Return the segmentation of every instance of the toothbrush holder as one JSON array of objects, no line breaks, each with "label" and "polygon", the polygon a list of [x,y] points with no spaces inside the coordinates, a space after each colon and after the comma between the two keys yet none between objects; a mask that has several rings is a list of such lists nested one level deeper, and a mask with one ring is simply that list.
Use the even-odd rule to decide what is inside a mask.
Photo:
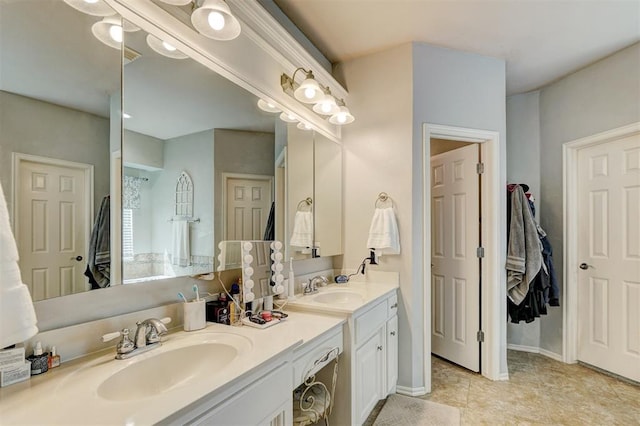
[{"label": "toothbrush holder", "polygon": [[192,331],[199,330],[205,328],[206,324],[206,318],[205,301],[203,298],[198,301],[194,300],[194,301],[183,303],[183,312],[184,322],[183,327],[185,331]]}]

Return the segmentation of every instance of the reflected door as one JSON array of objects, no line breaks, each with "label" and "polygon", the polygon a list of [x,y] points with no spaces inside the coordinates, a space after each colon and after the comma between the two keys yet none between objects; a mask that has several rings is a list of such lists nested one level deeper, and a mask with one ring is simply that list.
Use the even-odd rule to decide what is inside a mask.
[{"label": "reflected door", "polygon": [[580,264],[567,266],[578,268],[578,304],[579,328],[578,359],[590,364],[640,382],[640,147],[640,135],[629,137],[580,150],[578,156],[578,205],[580,210],[578,225],[578,260]]},{"label": "reflected door", "polygon": [[244,177],[226,177],[226,217],[224,239],[229,240],[262,240],[264,235],[272,203],[272,178],[248,175]]},{"label": "reflected door", "polygon": [[476,169],[478,158],[478,146],[473,144],[431,157],[431,235],[432,273],[431,277],[432,297],[432,353],[456,363],[475,372],[479,371],[479,345],[476,338],[479,328],[479,265],[476,250],[479,246],[479,176]]},{"label": "reflected door", "polygon": [[16,225],[22,280],[28,286],[34,301],[86,291],[87,281],[83,274],[86,267],[87,247],[89,235],[88,224],[91,207],[90,165],[66,165],[20,160],[16,171],[19,184],[16,212]]}]

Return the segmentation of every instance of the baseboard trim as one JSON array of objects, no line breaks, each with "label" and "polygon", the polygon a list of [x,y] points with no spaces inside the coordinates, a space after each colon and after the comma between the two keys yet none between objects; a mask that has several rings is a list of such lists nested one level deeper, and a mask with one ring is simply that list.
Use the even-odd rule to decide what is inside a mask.
[{"label": "baseboard trim", "polygon": [[397,385],[399,386],[396,386],[396,393],[407,396],[421,396],[426,394],[426,388],[424,387],[416,387],[414,388],[401,386]]},{"label": "baseboard trim", "polygon": [[509,374],[508,372],[506,373],[501,373],[498,378],[497,380],[500,381],[508,381],[509,379]]},{"label": "baseboard trim", "polygon": [[512,344],[507,344],[507,349],[512,350],[524,352],[535,353],[545,356],[560,362],[564,362],[562,355],[537,347],[533,347],[529,346]]}]

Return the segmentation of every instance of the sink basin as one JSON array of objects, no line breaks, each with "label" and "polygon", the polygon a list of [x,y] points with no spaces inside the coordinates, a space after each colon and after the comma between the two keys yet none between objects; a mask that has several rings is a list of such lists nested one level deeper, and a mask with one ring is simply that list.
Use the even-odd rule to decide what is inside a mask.
[{"label": "sink basin", "polygon": [[313,301],[318,303],[329,304],[341,304],[364,303],[364,297],[360,294],[355,292],[345,291],[334,291],[320,294],[314,297]]},{"label": "sink basin", "polygon": [[235,360],[244,351],[250,348],[251,344],[240,337],[233,335],[225,338],[225,334],[220,333],[217,337],[186,346],[168,349],[163,347],[156,349],[159,353],[149,352],[149,357],[141,354],[139,359],[133,358],[134,362],[113,374],[98,385],[97,394],[104,399],[115,401],[128,401],[151,397],[174,389],[195,380],[210,378],[217,371],[221,371]]}]

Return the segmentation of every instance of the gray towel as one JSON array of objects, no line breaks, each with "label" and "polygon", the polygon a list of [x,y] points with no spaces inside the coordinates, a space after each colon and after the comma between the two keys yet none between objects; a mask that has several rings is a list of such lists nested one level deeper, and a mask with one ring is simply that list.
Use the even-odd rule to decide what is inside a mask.
[{"label": "gray towel", "polygon": [[528,292],[530,284],[539,272],[542,265],[542,246],[538,234],[538,230],[526,196],[522,188],[517,185],[511,196],[511,211],[510,230],[506,265],[507,273],[507,286],[508,296],[517,306],[523,301]]},{"label": "gray towel", "polygon": [[92,285],[92,289],[108,287],[110,284],[110,199],[107,195],[102,201],[99,212],[95,221],[89,245],[88,265],[85,273]]}]

